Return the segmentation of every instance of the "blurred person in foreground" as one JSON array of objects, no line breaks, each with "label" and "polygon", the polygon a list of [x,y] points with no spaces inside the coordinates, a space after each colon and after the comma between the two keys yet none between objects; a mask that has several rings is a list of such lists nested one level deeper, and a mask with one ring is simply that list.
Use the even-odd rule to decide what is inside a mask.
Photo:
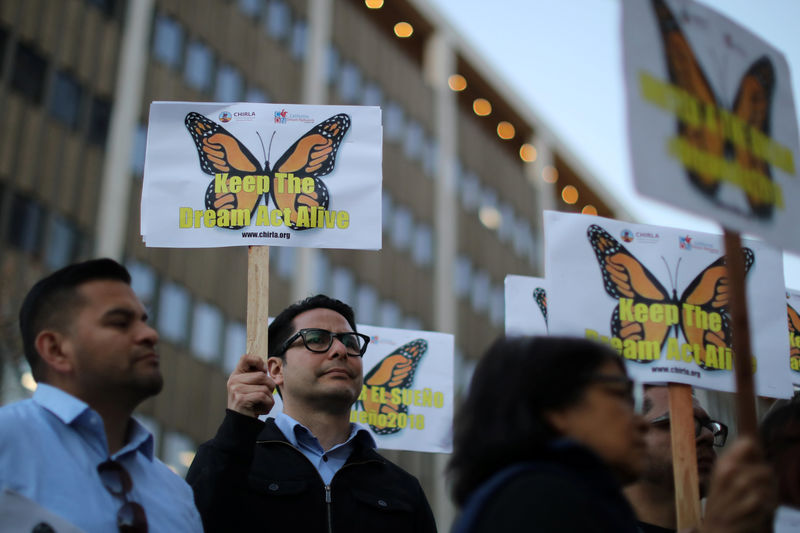
[{"label": "blurred person in foreground", "polygon": [[[345,303],[319,294],[287,307],[273,320],[268,329],[269,358],[266,363],[258,356],[244,355],[228,380],[228,411],[215,437],[200,447],[186,478],[192,486],[207,533],[218,531],[374,532],[431,533],[437,530],[433,515],[418,480],[377,453],[374,440],[366,427],[350,422],[350,409],[363,389],[363,357],[370,338],[357,332],[354,311]],[[263,422],[257,416],[268,413],[274,405],[273,391],[277,385],[283,401],[283,412]]]},{"label": "blurred person in foreground", "polygon": [[791,401],[778,401],[769,411],[762,422],[760,428],[760,435],[766,458],[771,467],[778,486],[778,502],[781,506],[776,515],[775,531],[779,531],[779,525],[793,523],[796,528],[800,520],[800,395],[796,394]]},{"label": "blurred person in foreground", "polygon": [[[161,392],[163,383],[156,346],[158,335],[148,324],[145,309],[131,288],[129,271],[111,259],[98,259],[68,266],[40,280],[31,288],[22,305],[19,318],[25,355],[38,386],[32,398],[0,408],[0,489],[13,491],[87,532],[195,532],[203,530],[189,485],[154,456],[153,436],[130,415],[142,401]],[[40,531],[54,530],[41,525]]]},{"label": "blurred person in foreground", "polygon": [[[700,498],[707,498],[701,531],[728,533],[761,531],[773,512],[775,503],[774,489],[768,470],[754,439],[739,439],[718,462],[716,449],[726,445],[728,429],[725,425],[712,419],[695,397],[693,411]],[[669,392],[666,385],[652,386],[646,384],[644,394],[644,416],[651,427],[646,436],[647,456],[645,470],[638,481],[626,487],[625,492],[637,515],[642,533],[668,533],[677,531],[676,503],[670,430]]]},{"label": "blurred person in foreground", "polygon": [[453,532],[535,531],[540,532],[597,532],[634,533],[638,531],[634,512],[622,493],[622,486],[636,479],[645,466],[645,435],[648,428],[643,418],[635,413],[631,380],[627,377],[623,360],[608,347],[581,339],[550,337],[500,338],[492,345],[476,367],[469,391],[456,418],[454,430],[454,450],[449,467],[452,475],[454,499],[463,510]]}]

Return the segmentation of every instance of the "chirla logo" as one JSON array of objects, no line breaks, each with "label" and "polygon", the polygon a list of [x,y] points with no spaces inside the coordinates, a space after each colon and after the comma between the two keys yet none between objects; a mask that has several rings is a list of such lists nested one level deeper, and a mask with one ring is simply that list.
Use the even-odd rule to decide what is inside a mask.
[{"label": "chirla logo", "polygon": [[274,115],[275,123],[282,124],[286,124],[287,120],[287,111],[284,109],[280,111],[275,111]]},{"label": "chirla logo", "polygon": [[628,229],[623,229],[620,234],[621,238],[624,242],[629,243],[633,241],[634,240],[634,236],[632,231]]},{"label": "chirla logo", "polygon": [[691,250],[692,248],[692,242],[691,244],[692,238],[688,235],[684,237],[683,236],[679,237],[679,247],[680,249]]},{"label": "chirla logo", "polygon": [[231,121],[232,117],[231,113],[227,111],[224,111],[220,112],[219,117],[220,122],[226,123],[230,121]]}]

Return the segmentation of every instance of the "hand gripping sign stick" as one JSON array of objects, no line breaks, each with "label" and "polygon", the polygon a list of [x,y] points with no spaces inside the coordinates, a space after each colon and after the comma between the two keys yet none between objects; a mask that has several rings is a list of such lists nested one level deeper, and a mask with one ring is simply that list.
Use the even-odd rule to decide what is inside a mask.
[{"label": "hand gripping sign stick", "polygon": [[268,355],[268,317],[269,287],[269,246],[248,246],[248,272],[246,349],[248,354],[256,354],[266,362]]},{"label": "hand gripping sign stick", "polygon": [[[747,312],[744,264],[739,233],[725,228],[724,235],[732,322],[735,376],[736,380],[736,403],[740,434],[754,436],[757,428],[748,317]],[[670,383],[669,394],[674,478],[678,530],[693,527],[700,524],[700,510],[696,447],[696,438],[694,434],[693,409],[690,386]]]}]

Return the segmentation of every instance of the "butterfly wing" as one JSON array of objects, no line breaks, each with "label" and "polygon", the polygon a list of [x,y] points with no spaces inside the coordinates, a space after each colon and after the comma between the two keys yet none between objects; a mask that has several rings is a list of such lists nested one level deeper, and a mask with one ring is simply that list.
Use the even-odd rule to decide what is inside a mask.
[{"label": "butterfly wing", "polygon": [[[740,118],[747,124],[768,136],[770,132],[770,118],[772,101],[775,84],[775,72],[772,62],[766,57],[760,57],[745,73],[734,101],[733,113]],[[770,167],[764,160],[756,156],[744,145],[736,148],[736,162],[743,168],[758,173],[770,182],[772,178]],[[754,214],[761,218],[768,218],[772,216],[774,204],[767,199],[757,197],[746,192],[748,202]]]},{"label": "butterfly wing", "polygon": [[[374,413],[378,415],[407,414],[408,410],[406,403],[402,401],[398,404],[392,403],[392,391],[396,389],[407,389],[412,386],[416,370],[428,347],[427,341],[423,339],[416,339],[400,347],[380,361],[364,378],[364,384],[370,387],[383,387],[383,397],[381,401],[374,401],[369,393],[359,402],[367,413]],[[375,433],[381,435],[393,434],[398,432],[402,429],[398,423],[392,427],[380,424],[376,419],[370,426]]]},{"label": "butterfly wing", "polygon": [[[704,105],[706,115],[717,106],[717,99],[709,82],[677,20],[663,0],[653,0],[653,7],[655,11],[663,42],[669,76],[672,83],[686,91]],[[715,113],[711,117],[703,117],[698,124],[690,124],[683,120],[678,120],[678,134],[693,148],[720,157],[725,157],[725,143],[721,133],[721,126]],[[698,189],[707,195],[713,196],[719,187],[719,182],[713,174],[686,169],[689,179]],[[717,126],[708,128],[708,120]]]},{"label": "butterfly wing", "polygon": [[[606,292],[615,299],[625,298],[632,300],[631,305],[661,303],[668,304],[673,303],[667,292],[651,272],[622,245],[604,229],[597,225],[591,225],[586,232],[600,267]],[[613,312],[611,320],[611,334],[623,340],[630,339],[636,341],[658,342],[662,349],[670,327],[665,320],[658,322],[650,321],[640,322],[629,319],[621,313],[619,304]]]},{"label": "butterfly wing", "polygon": [[290,173],[301,179],[308,177],[314,178],[314,191],[309,193],[294,190],[289,193],[289,188],[284,185],[274,175],[270,194],[277,208],[283,210],[288,208],[290,214],[288,224],[294,229],[300,230],[308,228],[297,225],[299,209],[304,206],[309,209],[317,206],[327,209],[329,202],[329,195],[326,186],[319,178],[328,174],[333,170],[340,145],[351,124],[351,118],[346,114],[338,114],[318,124],[301,137],[282,155],[273,168],[274,173]]},{"label": "butterfly wing", "polygon": [[541,311],[543,315],[546,326],[548,319],[547,311],[546,290],[540,287],[536,287],[533,292],[533,297]]},{"label": "butterfly wing", "polygon": [[[249,209],[252,214],[263,195],[256,192],[246,192],[242,190],[235,194],[228,190],[228,180],[233,176],[260,175],[265,173],[258,161],[248,149],[223,127],[196,112],[189,112],[185,118],[185,125],[195,143],[201,168],[207,174],[229,173],[228,178],[224,180],[226,186],[217,193],[216,180],[212,180],[207,189],[205,196],[205,207],[212,210],[229,209]],[[239,229],[243,226],[230,226],[230,229]]]},{"label": "butterfly wing", "polygon": [[787,311],[790,336],[790,361],[792,369],[800,369],[800,348],[796,344],[800,335],[800,316],[796,310],[791,305],[787,304]]},{"label": "butterfly wing", "polygon": [[[684,292],[680,299],[681,315],[681,328],[688,343],[693,346],[695,358],[703,369],[715,369],[714,365],[707,365],[707,347],[711,345],[718,349],[731,347],[732,335],[730,314],[728,305],[730,296],[726,260],[724,255],[702,270]],[[717,332],[710,329],[711,321],[704,323],[702,316],[708,317],[709,313],[720,314],[721,322]],[[742,247],[745,264],[745,273],[749,272],[754,262],[754,255],[751,249]],[[702,313],[697,312],[692,309],[699,309]]]}]

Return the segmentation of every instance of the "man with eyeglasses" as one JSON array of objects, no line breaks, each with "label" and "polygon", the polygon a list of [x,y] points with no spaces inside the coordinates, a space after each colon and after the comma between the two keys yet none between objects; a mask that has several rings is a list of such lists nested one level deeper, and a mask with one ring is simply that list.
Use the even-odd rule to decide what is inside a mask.
[{"label": "man with eyeglasses", "polygon": [[[436,530],[433,515],[418,480],[374,451],[375,442],[365,427],[350,422],[350,409],[361,393],[363,380],[362,358],[370,338],[357,332],[353,310],[347,304],[320,294],[289,306],[274,319],[268,331],[269,356],[266,363],[256,356],[244,355],[228,380],[228,409],[216,436],[200,447],[187,475],[207,533],[232,531],[431,532]],[[269,413],[274,403],[272,394],[276,386],[281,396],[284,410],[275,419],[259,420],[257,416]]]},{"label": "man with eyeglasses", "polygon": [[[27,516],[46,510],[47,522],[37,524],[33,531],[54,531],[52,514],[88,532],[164,533],[201,531],[202,526],[189,485],[154,456],[153,435],[130,415],[142,401],[161,392],[163,383],[156,346],[159,335],[148,324],[146,310],[130,287],[131,277],[123,266],[110,259],[99,259],[67,266],[38,281],[28,293],[20,309],[19,319],[24,352],[38,386],[32,398],[0,408],[0,492],[5,490],[16,509],[37,509]],[[0,524],[0,530],[19,531],[10,524]]]},{"label": "man with eyeglasses", "polygon": [[[712,533],[758,532],[767,523],[774,508],[774,491],[768,468],[763,460],[756,444],[752,439],[739,439],[718,462],[716,449],[726,445],[728,429],[725,425],[712,419],[697,400],[693,398],[694,408],[694,421],[700,494],[701,498],[707,498],[703,522],[698,531]],[[644,473],[637,482],[626,487],[625,494],[635,510],[642,533],[668,533],[676,531],[677,525],[674,478],[670,434],[670,420],[668,390],[667,386],[645,386],[644,399],[644,416],[651,426],[646,436],[647,448],[647,462]]]}]

